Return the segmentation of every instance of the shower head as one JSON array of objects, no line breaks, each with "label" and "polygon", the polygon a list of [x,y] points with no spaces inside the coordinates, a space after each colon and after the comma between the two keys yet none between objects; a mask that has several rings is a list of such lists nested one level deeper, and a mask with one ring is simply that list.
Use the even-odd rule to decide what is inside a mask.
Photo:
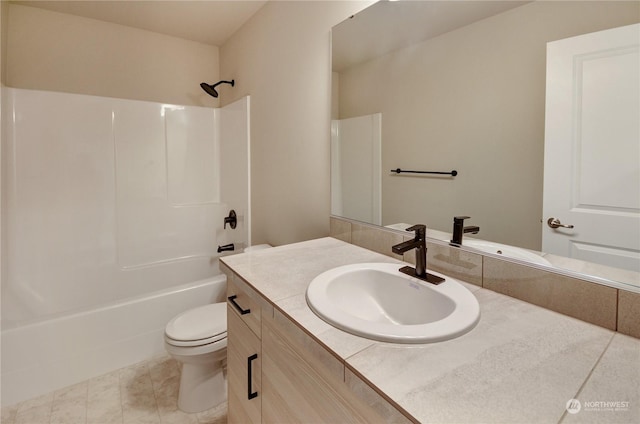
[{"label": "shower head", "polygon": [[233,87],[235,82],[235,80],[230,80],[232,81],[220,81],[212,85],[204,82],[200,84],[200,85],[204,91],[208,93],[210,95],[216,98],[218,97],[218,93],[215,88],[217,86],[224,83],[229,84]]}]

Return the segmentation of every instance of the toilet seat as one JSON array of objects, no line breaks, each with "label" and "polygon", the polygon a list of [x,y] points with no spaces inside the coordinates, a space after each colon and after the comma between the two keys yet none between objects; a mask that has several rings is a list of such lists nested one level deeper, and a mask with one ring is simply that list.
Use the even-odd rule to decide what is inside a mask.
[{"label": "toilet seat", "polygon": [[202,346],[214,343],[226,339],[227,333],[225,332],[206,339],[202,339],[190,341],[182,341],[173,339],[165,334],[165,341],[169,344],[173,346],[182,347],[195,347]]},{"label": "toilet seat", "polygon": [[215,342],[204,345],[180,346],[175,346],[170,340],[165,337],[165,349],[170,355],[184,363],[186,358],[199,358],[198,361],[208,361],[212,359],[210,355],[215,353],[224,352],[224,357],[226,358],[227,337],[223,338]]},{"label": "toilet seat", "polygon": [[193,347],[207,345],[225,339],[227,335],[226,303],[221,302],[198,307],[184,312],[173,318],[167,325],[165,329],[165,341],[170,345],[182,347]]}]

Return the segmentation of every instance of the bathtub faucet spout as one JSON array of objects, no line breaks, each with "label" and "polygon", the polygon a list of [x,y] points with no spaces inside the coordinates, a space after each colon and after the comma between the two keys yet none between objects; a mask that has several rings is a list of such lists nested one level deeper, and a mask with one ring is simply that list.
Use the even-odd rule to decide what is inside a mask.
[{"label": "bathtub faucet spout", "polygon": [[219,253],[223,252],[224,251],[233,251],[234,249],[234,244],[232,243],[230,244],[225,245],[221,246],[218,246],[217,251]]}]

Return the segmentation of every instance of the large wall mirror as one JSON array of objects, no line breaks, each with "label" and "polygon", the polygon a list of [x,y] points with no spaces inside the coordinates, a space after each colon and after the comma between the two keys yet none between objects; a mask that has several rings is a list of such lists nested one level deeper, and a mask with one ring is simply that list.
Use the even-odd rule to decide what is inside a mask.
[{"label": "large wall mirror", "polygon": [[[399,229],[405,224],[426,223],[430,237],[450,241],[454,216],[469,216],[464,226],[479,226],[477,235],[464,234],[465,239],[476,240],[480,249],[490,253],[497,246],[512,250],[515,259],[544,258],[539,264],[589,276],[606,284],[640,291],[640,246],[639,212],[640,196],[621,195],[624,199],[616,213],[630,218],[632,247],[625,247],[621,261],[605,264],[585,254],[576,261],[572,252],[543,252],[545,231],[568,235],[599,224],[583,221],[574,229],[549,227],[544,213],[546,169],[545,128],[547,94],[547,43],[640,23],[640,3],[619,1],[380,1],[332,28],[333,103],[332,110],[332,215]],[[634,132],[628,152],[615,157],[631,166],[624,181],[592,174],[586,183],[628,188],[632,194],[640,185],[640,141]],[[607,136],[602,138],[594,157],[607,157]],[[627,111],[633,115],[638,107],[637,94]],[[625,58],[638,62],[638,46]],[[395,173],[397,168],[436,174]],[[631,76],[631,84],[637,84],[638,78]],[[558,216],[567,226],[566,217]]]}]

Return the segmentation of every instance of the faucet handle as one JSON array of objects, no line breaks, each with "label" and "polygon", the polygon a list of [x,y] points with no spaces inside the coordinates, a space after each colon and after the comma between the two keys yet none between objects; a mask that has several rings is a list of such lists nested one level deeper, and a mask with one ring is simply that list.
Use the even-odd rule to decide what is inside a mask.
[{"label": "faucet handle", "polygon": [[455,216],[454,219],[454,221],[465,221],[463,220],[468,219],[471,217],[467,216]]},{"label": "faucet handle", "polygon": [[415,233],[415,238],[419,240],[424,240],[426,237],[426,226],[423,224],[416,224],[406,229],[405,231],[414,231]]},{"label": "faucet handle", "polygon": [[226,225],[229,224],[232,229],[235,229],[237,225],[237,216],[235,210],[231,209],[228,216],[224,218],[224,224],[223,229],[226,229]]}]

